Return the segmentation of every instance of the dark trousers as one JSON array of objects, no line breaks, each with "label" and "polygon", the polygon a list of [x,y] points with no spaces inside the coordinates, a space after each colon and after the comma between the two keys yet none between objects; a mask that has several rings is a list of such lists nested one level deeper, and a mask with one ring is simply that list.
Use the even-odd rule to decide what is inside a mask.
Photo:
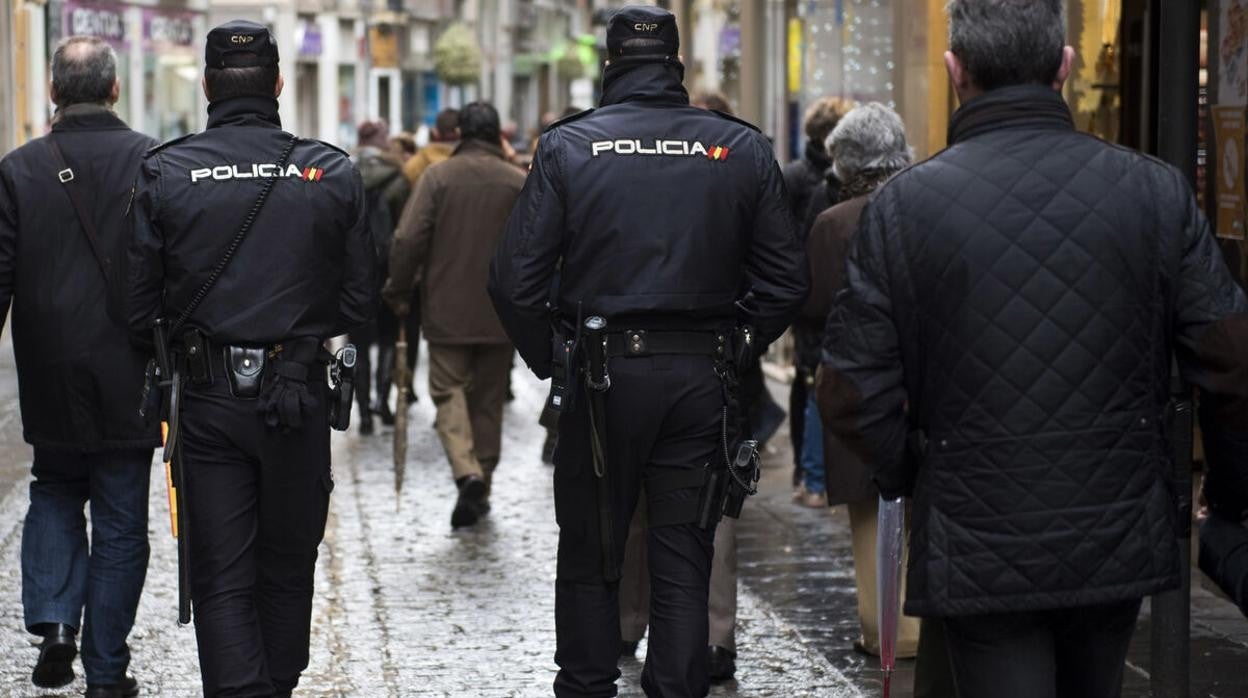
[{"label": "dark trousers", "polygon": [[1141,603],[1140,599],[1111,604],[1044,611],[994,614],[944,619],[944,625],[959,698],[984,698],[1006,696],[1013,698],[1115,698],[1120,695],[1125,660]]},{"label": "dark trousers", "polygon": [[[30,505],[24,524],[21,552],[23,609],[26,627],[34,632],[43,623],[59,623],[81,629],[82,663],[89,683],[115,684],[123,678],[131,660],[126,640],[133,625],[146,574],[150,550],[148,538],[148,495],[153,456],[152,449],[129,449],[86,454],[35,448]],[[91,501],[91,539],[88,544],[84,505]]]},{"label": "dark trousers", "polygon": [[[658,356],[643,358],[616,358],[610,364],[612,383],[605,397],[607,468],[614,536],[613,564],[622,562],[627,534],[643,481],[688,469],[701,469],[720,454],[722,392],[708,356]],[[560,530],[556,590],[557,662],[560,669],[553,685],[557,696],[615,696],[620,642],[619,583],[604,582],[602,545],[599,538],[597,488],[591,452],[587,396],[582,392],[560,422],[560,439],[555,458],[555,507]],[[646,531],[651,590],[649,647],[641,683],[649,696],[704,697],[709,689],[707,654],[708,624],[708,589],[715,534],[692,523],[649,527]],[[699,488],[678,489],[651,497],[653,503],[687,499],[695,509]]]},{"label": "dark trousers", "polygon": [[328,396],[323,377],[308,386],[318,403],[301,430],[288,433],[266,427],[256,401],[232,398],[226,380],[220,376],[211,387],[189,390],[184,395],[183,422],[186,504],[191,544],[191,594],[205,696],[268,696],[285,694],[294,689],[309,660],[309,638],[317,548],[323,537],[332,482],[329,455]]},{"label": "dark trousers", "polygon": [[[395,362],[395,350],[398,337],[399,320],[387,306],[383,305],[379,310],[376,322],[351,334],[349,340],[358,349],[355,390],[361,416],[368,416],[375,410],[385,411],[393,381]],[[407,347],[406,358],[409,371],[409,395],[414,395],[412,382],[419,353],[420,327],[419,296],[414,296],[411,311],[404,320],[407,336]],[[375,376],[376,394],[373,393],[374,375],[370,347],[377,345],[378,354]]]}]

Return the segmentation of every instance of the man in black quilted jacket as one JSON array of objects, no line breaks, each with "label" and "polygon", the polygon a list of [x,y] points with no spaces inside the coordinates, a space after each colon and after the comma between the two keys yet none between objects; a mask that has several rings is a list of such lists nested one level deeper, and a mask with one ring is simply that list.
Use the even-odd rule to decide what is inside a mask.
[{"label": "man in black quilted jacket", "polygon": [[[951,122],[948,150],[901,173],[879,190],[864,213],[848,269],[848,282],[829,318],[821,388],[836,395],[831,427],[871,464],[884,496],[914,495],[906,613],[944,620],[960,697],[1105,697],[1119,695],[1123,663],[1142,597],[1178,586],[1180,569],[1166,427],[1170,361],[1176,355],[1185,377],[1201,390],[1201,418],[1211,476],[1245,467],[1248,454],[1248,301],[1232,279],[1184,175],[1163,163],[1077,132],[1059,90],[1075,58],[1064,42],[1065,19],[1061,0],[952,0],[947,67],[962,104]],[[1213,488],[1210,502],[1235,494]]]}]

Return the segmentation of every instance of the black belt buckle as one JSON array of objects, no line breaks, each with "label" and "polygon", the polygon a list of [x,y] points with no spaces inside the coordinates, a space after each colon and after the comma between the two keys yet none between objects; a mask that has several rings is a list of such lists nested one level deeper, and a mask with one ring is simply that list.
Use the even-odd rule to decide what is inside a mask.
[{"label": "black belt buckle", "polygon": [[257,399],[261,391],[266,357],[266,349],[259,347],[226,346],[223,350],[224,359],[232,396],[241,399]]}]

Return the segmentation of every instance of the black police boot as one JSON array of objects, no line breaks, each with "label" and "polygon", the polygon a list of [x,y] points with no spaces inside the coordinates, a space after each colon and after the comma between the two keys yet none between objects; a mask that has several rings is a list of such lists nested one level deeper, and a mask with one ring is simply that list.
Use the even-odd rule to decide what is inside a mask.
[{"label": "black police boot", "polygon": [[453,528],[472,526],[487,512],[486,503],[488,488],[484,479],[475,475],[470,475],[456,480],[459,492],[456,504],[452,514],[451,523]]},{"label": "black police boot", "polygon": [[368,436],[374,434],[374,424],[371,409],[360,409],[359,433],[363,436]]},{"label": "black police boot", "polygon": [[89,684],[85,693],[85,698],[133,698],[139,694],[138,681],[132,676],[126,675],[121,682],[114,684]]},{"label": "black police boot", "polygon": [[709,679],[713,682],[722,682],[732,680],[735,674],[735,662],[736,652],[717,646],[708,646]]},{"label": "black police boot", "polygon": [[75,640],[76,630],[68,625],[56,623],[45,623],[36,627],[35,631],[44,637],[39,647],[39,657],[32,673],[32,682],[37,686],[43,688],[59,688],[72,682],[75,677],[72,663],[77,653]]}]

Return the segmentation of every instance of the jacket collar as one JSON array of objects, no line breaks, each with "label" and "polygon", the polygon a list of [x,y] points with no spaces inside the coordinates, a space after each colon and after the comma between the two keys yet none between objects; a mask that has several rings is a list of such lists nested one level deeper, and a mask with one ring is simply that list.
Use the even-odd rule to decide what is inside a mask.
[{"label": "jacket collar", "polygon": [[969,100],[956,111],[951,119],[947,141],[952,144],[986,133],[998,130],[1023,128],[1049,130],[1074,130],[1074,123],[1069,108],[1064,101],[1061,94],[1049,87],[1040,85],[1023,85],[997,89]]},{"label": "jacket collar", "polygon": [[127,129],[127,125],[110,107],[100,104],[87,103],[70,105],[66,107],[58,109],[53,116],[52,125],[52,131]]},{"label": "jacket collar", "polygon": [[278,103],[275,98],[255,97],[239,97],[210,103],[208,107],[208,129],[224,126],[246,126],[270,128],[281,128],[281,122],[278,112]]},{"label": "jacket collar", "polygon": [[606,106],[628,102],[664,103],[685,106],[689,105],[689,96],[683,84],[684,68],[679,62],[631,61],[624,59],[615,59],[604,71],[602,99],[599,106]]},{"label": "jacket collar", "polygon": [[500,145],[496,145],[488,142],[477,139],[468,139],[460,142],[455,146],[452,156],[472,154],[477,154],[496,157],[500,159],[505,159],[505,155]]},{"label": "jacket collar", "polygon": [[805,147],[805,159],[809,162],[816,172],[822,173],[832,166],[831,159],[823,148],[818,146],[812,141],[808,141]]}]

